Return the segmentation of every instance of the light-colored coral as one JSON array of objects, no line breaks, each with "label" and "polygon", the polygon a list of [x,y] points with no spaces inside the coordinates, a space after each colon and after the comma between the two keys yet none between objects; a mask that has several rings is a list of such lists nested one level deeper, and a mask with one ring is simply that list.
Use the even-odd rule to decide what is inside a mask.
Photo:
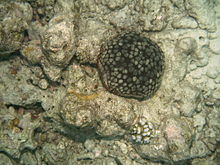
[{"label": "light-colored coral", "polygon": [[0,4],[0,8],[1,12],[0,17],[0,57],[6,55],[8,55],[13,52],[20,49],[25,38],[25,32],[28,28],[28,23],[31,21],[32,17],[32,9],[29,3],[12,2],[12,1],[8,3],[8,2],[1,1]]},{"label": "light-colored coral", "polygon": [[[39,119],[34,121],[31,121],[31,115],[30,113],[18,115],[13,107],[8,108],[10,109],[5,109],[7,108],[5,107],[1,109],[0,117],[1,125],[4,130],[3,129],[1,130],[0,139],[1,139],[0,148],[4,150],[5,152],[10,154],[13,158],[17,158],[18,160],[21,155],[21,151],[27,147],[27,145],[30,149],[34,149],[38,146],[34,143],[31,138],[35,128],[39,127]],[[26,125],[21,126],[22,121]]]},{"label": "light-colored coral", "polygon": [[185,86],[177,86],[172,90],[176,92],[175,93],[173,99],[173,105],[177,108],[178,108],[180,112],[183,116],[187,116],[189,117],[193,115],[196,111],[198,105],[200,101],[201,90],[194,88],[188,84],[183,85]]},{"label": "light-colored coral", "polygon": [[162,2],[164,1],[160,0],[159,1],[153,0],[155,1],[139,1],[139,10],[142,11],[140,15],[139,20],[144,23],[143,29],[147,31],[160,31],[164,29],[167,25],[167,19],[170,13],[169,12],[167,9],[169,8],[168,5],[170,5]]},{"label": "light-colored coral", "polygon": [[56,66],[60,66],[62,67],[67,65],[72,58],[75,52],[76,46],[76,36],[74,30],[74,24],[70,21],[71,16],[67,17],[64,15],[59,15],[50,20],[50,21],[46,30],[42,35],[42,47],[43,51],[50,63],[51,64]]},{"label": "light-colored coral", "polygon": [[13,164],[14,162],[10,160],[10,158],[4,154],[2,152],[0,155],[0,164],[14,165]]},{"label": "light-colored coral", "polygon": [[108,27],[110,26],[107,26],[101,22],[99,22],[92,20],[81,20],[80,23],[79,28],[79,34],[80,36],[78,40],[76,53],[76,57],[79,62],[83,64],[84,63],[96,64],[97,62],[98,56],[100,52],[100,48],[101,44],[111,33],[112,32],[107,30],[112,28]]},{"label": "light-colored coral", "polygon": [[44,56],[41,49],[40,45],[40,41],[38,40],[33,40],[29,42],[28,45],[24,46],[21,50],[21,53],[27,60],[31,65],[39,65],[44,57]]},{"label": "light-colored coral", "polygon": [[215,18],[215,14],[214,7],[215,3],[214,1],[204,0],[186,0],[185,2],[186,10],[187,10],[189,15],[197,20],[199,24],[199,27],[203,29],[207,30],[210,32],[214,32],[216,29]]},{"label": "light-colored coral", "polygon": [[[220,99],[219,50],[218,46],[220,25],[218,19],[220,15],[220,5],[219,1],[199,0],[166,0],[162,1],[138,0],[112,0],[84,0],[70,1],[66,0],[26,1],[14,0],[16,1],[0,1],[1,54],[5,57],[0,62],[0,145],[2,162],[10,164],[106,164],[162,164],[154,162],[162,162],[166,164],[206,164],[217,165],[218,146],[220,134],[219,109]],[[112,37],[116,34],[128,30],[142,31],[143,35],[158,43],[165,55],[165,68],[163,80],[161,86],[153,98],[142,102],[131,99],[122,98],[110,93],[103,88],[96,69],[96,63],[101,43]],[[134,126],[139,115],[154,123],[155,135],[148,144],[141,144],[133,143],[129,133]]]},{"label": "light-colored coral", "polygon": [[197,48],[197,44],[196,40],[190,37],[184,37],[186,38],[182,38],[178,40],[176,47],[177,51],[181,54],[183,54],[187,55],[191,54],[195,52]]},{"label": "light-colored coral", "polygon": [[191,17],[181,17],[177,19],[172,22],[172,27],[176,29],[194,29],[198,27],[198,23]]}]

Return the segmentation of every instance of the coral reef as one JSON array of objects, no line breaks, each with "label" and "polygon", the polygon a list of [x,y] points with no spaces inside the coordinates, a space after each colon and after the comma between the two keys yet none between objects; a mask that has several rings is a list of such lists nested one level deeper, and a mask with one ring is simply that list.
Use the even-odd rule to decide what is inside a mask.
[{"label": "coral reef", "polygon": [[0,11],[1,9],[0,15],[1,19],[0,24],[0,57],[4,56],[9,55],[22,47],[22,44],[25,39],[25,32],[28,28],[28,24],[29,24],[32,18],[32,9],[29,3],[21,3],[9,1],[10,2],[2,1],[0,4]]},{"label": "coral reef", "polygon": [[219,63],[220,59],[220,4],[217,0],[213,1],[206,0],[96,0],[9,0],[0,2],[0,164],[29,164],[38,165],[59,164],[63,165],[70,164],[78,165],[85,164],[140,165],[144,164],[159,165],[167,164],[172,165],[182,164],[201,165],[219,165],[220,150],[219,146],[220,140],[220,67]]}]

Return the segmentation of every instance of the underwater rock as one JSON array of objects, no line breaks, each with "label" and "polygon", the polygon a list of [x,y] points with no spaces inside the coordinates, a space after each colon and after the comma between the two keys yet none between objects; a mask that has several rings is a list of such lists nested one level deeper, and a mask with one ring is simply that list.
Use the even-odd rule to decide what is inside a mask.
[{"label": "underwater rock", "polygon": [[20,49],[25,38],[25,32],[28,28],[28,23],[31,21],[32,17],[32,9],[29,3],[9,2],[4,2],[4,1],[0,3],[0,53],[0,57],[8,55],[13,52]]},{"label": "underwater rock", "polygon": [[42,35],[42,41],[41,39],[42,44],[42,48],[43,52],[47,58],[50,63],[50,64],[64,68],[63,67],[69,64],[69,63],[73,56],[76,48],[76,36],[74,32],[74,25],[69,18],[68,20],[66,16],[67,15],[59,15],[54,17],[54,18],[50,20],[48,28]]},{"label": "underwater rock", "polygon": [[198,27],[198,23],[191,17],[181,17],[177,19],[172,22],[172,27],[178,29],[194,29]]},{"label": "underwater rock", "polygon": [[214,1],[204,0],[186,0],[185,3],[185,7],[187,11],[187,12],[191,17],[197,19],[195,20],[199,23],[199,27],[202,29],[204,29],[210,32],[214,32],[216,31],[216,27],[215,20],[216,18],[214,9],[215,3]]}]

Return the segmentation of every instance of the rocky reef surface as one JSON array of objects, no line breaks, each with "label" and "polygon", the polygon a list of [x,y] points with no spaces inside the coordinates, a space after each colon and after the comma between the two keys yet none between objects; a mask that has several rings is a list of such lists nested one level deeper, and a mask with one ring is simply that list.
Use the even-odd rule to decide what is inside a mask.
[{"label": "rocky reef surface", "polygon": [[[0,2],[0,164],[44,165],[53,164],[64,165],[68,164],[121,165],[189,165],[217,165],[220,161],[220,6],[220,0],[110,0],[9,0]],[[131,98],[122,97],[109,92],[103,85],[98,70],[97,61],[102,50],[101,46],[116,35],[131,31],[139,32],[157,44],[164,54],[164,69],[160,87],[152,97],[141,101]]]}]

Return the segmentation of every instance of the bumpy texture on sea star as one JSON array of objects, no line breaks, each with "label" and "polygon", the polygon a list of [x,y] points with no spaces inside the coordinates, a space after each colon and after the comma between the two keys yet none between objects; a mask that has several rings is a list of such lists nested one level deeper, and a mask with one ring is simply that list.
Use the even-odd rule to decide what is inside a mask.
[{"label": "bumpy texture on sea star", "polygon": [[129,32],[124,34],[119,35],[112,39],[108,41],[101,47],[101,51],[98,60],[98,68],[102,82],[105,87],[108,91],[112,93],[120,96],[142,100],[150,97],[156,92],[159,87],[161,82],[161,78],[164,70],[164,56],[162,51],[158,45],[150,39],[145,37],[138,33],[134,32]]}]

